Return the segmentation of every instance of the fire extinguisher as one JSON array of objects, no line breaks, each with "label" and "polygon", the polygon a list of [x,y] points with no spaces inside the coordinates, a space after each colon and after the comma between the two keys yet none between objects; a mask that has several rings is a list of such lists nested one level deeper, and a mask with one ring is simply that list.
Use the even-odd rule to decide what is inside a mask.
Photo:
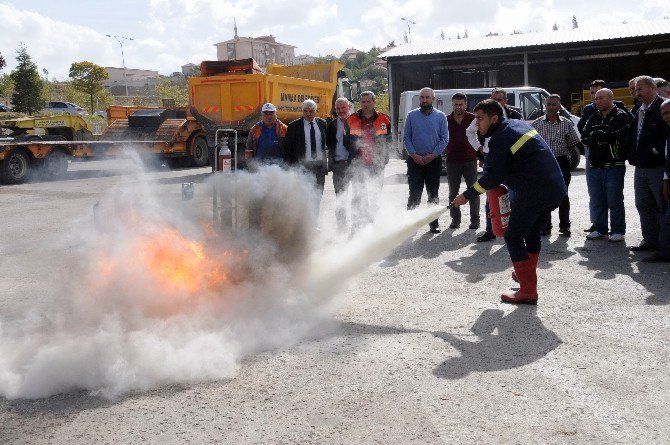
[{"label": "fire extinguisher", "polygon": [[231,152],[227,145],[222,146],[219,151],[218,170],[221,171],[232,171],[232,157]]},{"label": "fire extinguisher", "polygon": [[489,216],[492,226],[493,234],[499,237],[504,237],[511,213],[511,209],[508,190],[506,186],[501,185],[497,187],[487,191],[489,206]]}]

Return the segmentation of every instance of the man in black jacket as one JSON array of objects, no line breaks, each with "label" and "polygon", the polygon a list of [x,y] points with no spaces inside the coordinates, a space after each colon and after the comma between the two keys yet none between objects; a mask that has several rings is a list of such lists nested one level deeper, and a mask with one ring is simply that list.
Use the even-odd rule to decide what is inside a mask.
[{"label": "man in black jacket", "polygon": [[[589,88],[590,95],[592,102],[586,105],[583,110],[577,125],[577,129],[582,133],[590,117],[598,111],[595,102],[596,92],[606,87],[606,82],[603,80],[595,80],[590,83]],[[590,166],[588,161],[589,153],[588,147],[585,147],[586,167],[586,176],[587,186],[590,195],[594,185],[591,184],[592,180],[592,176],[590,172]],[[595,229],[596,216],[595,211],[590,204],[589,208],[591,224],[590,228],[583,231],[587,232],[593,232]],[[614,99],[613,104],[617,107],[627,112],[628,111],[623,101],[615,100]],[[590,203],[596,201],[590,199]]]},{"label": "man in black jacket", "polygon": [[326,120],[316,117],[317,104],[312,100],[305,100],[302,105],[303,117],[288,124],[285,139],[284,161],[291,166],[301,166],[314,176],[318,190],[322,195],[324,187],[327,161],[326,144]]},{"label": "man in black jacket", "polygon": [[[650,256],[643,259],[642,262],[670,262],[670,206],[668,206],[665,212],[659,235],[659,251],[654,253]],[[670,150],[670,129],[666,144],[666,153],[665,172],[663,182],[663,197],[667,202],[670,201],[670,157],[667,150]],[[666,125],[670,128],[670,99],[666,99],[661,105],[661,115]]]},{"label": "man in black jacket", "polygon": [[625,230],[624,184],[626,152],[626,137],[630,120],[629,113],[615,106],[613,102],[613,94],[611,90],[604,88],[597,91],[594,96],[596,106],[598,110],[588,121],[582,132],[582,140],[589,149],[590,155],[588,159],[591,177],[589,185],[589,207],[592,212],[595,230],[587,235],[587,239],[595,240],[607,237],[608,231],[608,211],[609,209],[612,233],[609,237],[609,241],[620,242],[624,240]]},{"label": "man in black jacket", "polygon": [[635,203],[640,219],[643,240],[639,246],[631,247],[632,251],[654,251],[658,249],[659,239],[659,229],[667,204],[663,196],[663,179],[665,159],[665,149],[668,132],[668,128],[661,116],[660,106],[663,101],[658,95],[654,79],[648,76],[638,76],[636,80],[636,93],[641,104],[633,121],[630,126],[628,134],[628,160],[630,164],[635,166],[634,181]]}]

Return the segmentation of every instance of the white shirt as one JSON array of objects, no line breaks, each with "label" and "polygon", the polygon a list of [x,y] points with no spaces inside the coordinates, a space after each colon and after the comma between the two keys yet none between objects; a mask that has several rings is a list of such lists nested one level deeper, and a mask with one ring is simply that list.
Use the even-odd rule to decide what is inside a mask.
[{"label": "white shirt", "polygon": [[323,152],[321,136],[321,132],[315,118],[312,122],[314,127],[316,146],[316,158],[312,158],[310,133],[311,125],[307,120],[303,119],[304,124],[305,142],[305,161],[323,161]]}]

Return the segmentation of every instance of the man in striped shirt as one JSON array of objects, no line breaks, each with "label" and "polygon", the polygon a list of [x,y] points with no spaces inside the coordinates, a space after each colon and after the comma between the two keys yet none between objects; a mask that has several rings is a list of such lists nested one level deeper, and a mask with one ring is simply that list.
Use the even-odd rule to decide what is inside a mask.
[{"label": "man in striped shirt", "polygon": [[[546,114],[535,120],[531,125],[547,143],[556,158],[565,182],[567,189],[571,180],[569,152],[570,148],[580,143],[580,139],[571,121],[559,115],[561,108],[561,97],[555,93],[548,96],[546,103]],[[559,206],[559,234],[565,236],[570,236],[570,204],[567,192]],[[542,231],[542,236],[547,236],[551,234],[552,226],[551,215],[546,225]]]}]

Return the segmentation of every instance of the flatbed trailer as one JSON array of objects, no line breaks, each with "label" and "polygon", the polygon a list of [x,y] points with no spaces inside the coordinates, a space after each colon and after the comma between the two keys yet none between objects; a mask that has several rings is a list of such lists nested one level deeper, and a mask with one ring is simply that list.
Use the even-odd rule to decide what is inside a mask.
[{"label": "flatbed trailer", "polygon": [[0,182],[7,184],[17,184],[25,181],[33,175],[45,179],[56,179],[64,176],[70,161],[79,161],[108,158],[126,155],[132,149],[146,164],[155,164],[166,159],[171,167],[206,166],[209,162],[209,150],[202,125],[191,117],[167,119],[160,115],[167,110],[141,110],[140,115],[114,121],[103,134],[101,140],[91,141],[39,140],[26,140],[0,141]]}]

